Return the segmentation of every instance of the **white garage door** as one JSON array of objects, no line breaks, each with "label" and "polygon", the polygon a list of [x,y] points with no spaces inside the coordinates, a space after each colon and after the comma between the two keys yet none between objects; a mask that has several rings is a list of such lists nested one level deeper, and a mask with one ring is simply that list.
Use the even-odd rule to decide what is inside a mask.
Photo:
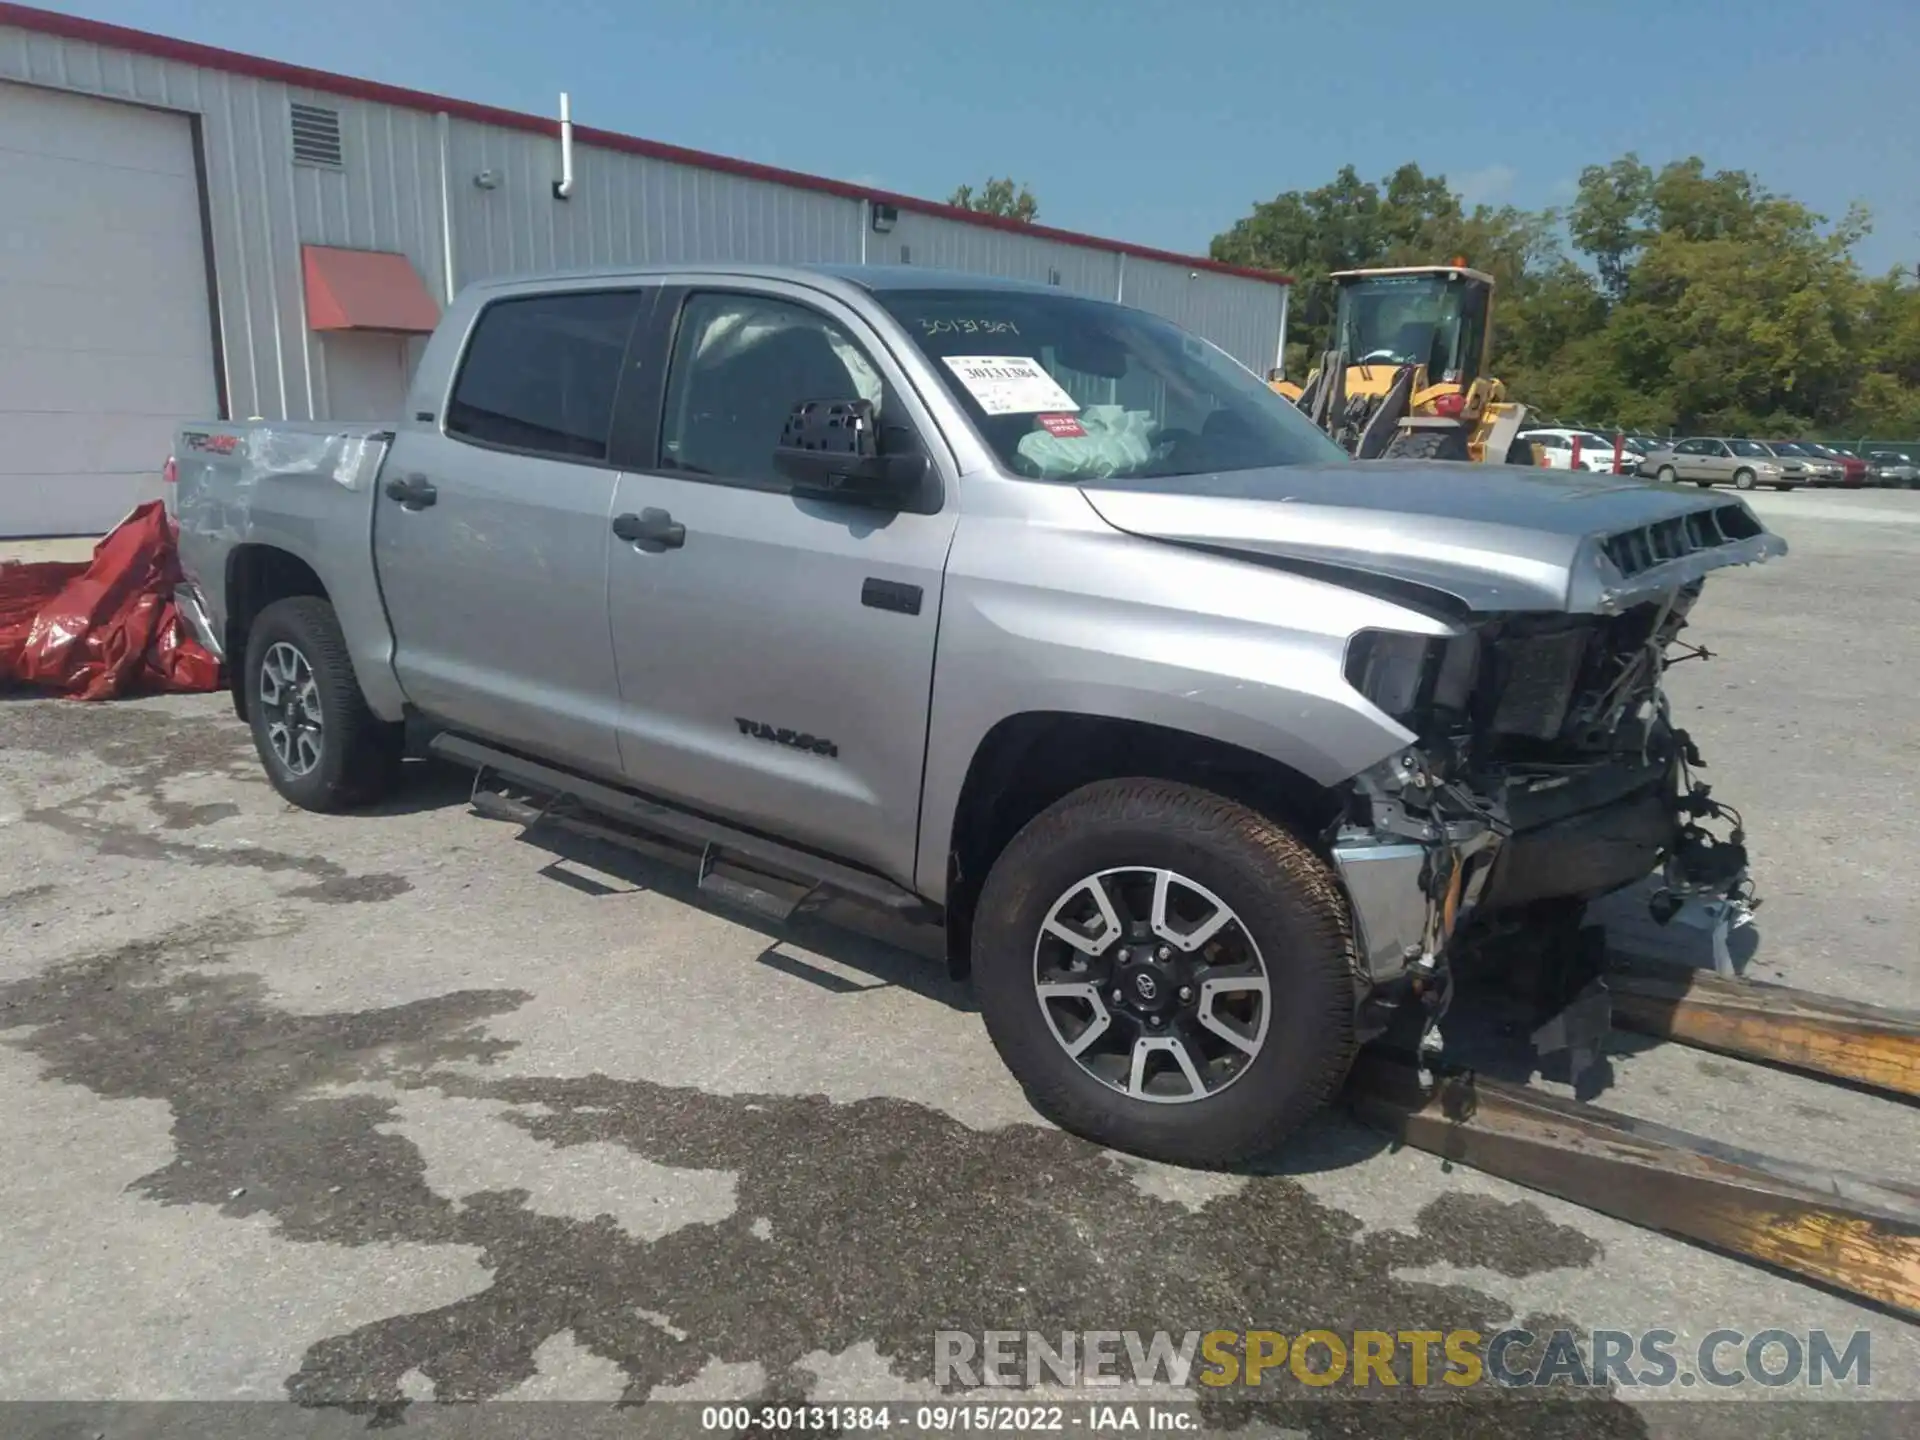
[{"label": "white garage door", "polygon": [[215,415],[217,404],[202,229],[190,123],[185,116],[0,81],[0,536],[100,534],[138,502],[160,494],[160,475],[177,421]]}]

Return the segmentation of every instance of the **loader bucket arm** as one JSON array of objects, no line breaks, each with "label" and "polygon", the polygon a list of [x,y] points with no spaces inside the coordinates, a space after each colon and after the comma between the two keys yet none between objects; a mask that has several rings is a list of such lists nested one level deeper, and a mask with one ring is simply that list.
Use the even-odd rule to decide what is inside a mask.
[{"label": "loader bucket arm", "polygon": [[1410,398],[1417,367],[1408,365],[1400,368],[1393,383],[1374,410],[1361,432],[1354,448],[1355,459],[1375,459],[1384,452],[1397,430],[1401,419],[1408,413]]}]

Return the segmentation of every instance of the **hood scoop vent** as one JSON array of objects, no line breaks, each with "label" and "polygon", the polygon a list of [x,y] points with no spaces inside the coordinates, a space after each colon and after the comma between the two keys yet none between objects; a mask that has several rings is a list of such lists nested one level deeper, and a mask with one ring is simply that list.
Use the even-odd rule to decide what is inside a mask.
[{"label": "hood scoop vent", "polygon": [[1668,561],[1752,538],[1764,532],[1763,528],[1746,508],[1735,503],[1663,519],[1609,536],[1602,541],[1602,550],[1624,578],[1631,578]]}]

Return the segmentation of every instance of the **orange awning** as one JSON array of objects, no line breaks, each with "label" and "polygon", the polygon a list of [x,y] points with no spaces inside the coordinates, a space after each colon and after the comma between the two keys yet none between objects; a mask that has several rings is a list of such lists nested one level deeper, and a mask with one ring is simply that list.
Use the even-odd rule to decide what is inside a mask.
[{"label": "orange awning", "polygon": [[314,331],[355,330],[429,334],[437,324],[440,310],[407,257],[398,253],[302,245],[308,323]]}]

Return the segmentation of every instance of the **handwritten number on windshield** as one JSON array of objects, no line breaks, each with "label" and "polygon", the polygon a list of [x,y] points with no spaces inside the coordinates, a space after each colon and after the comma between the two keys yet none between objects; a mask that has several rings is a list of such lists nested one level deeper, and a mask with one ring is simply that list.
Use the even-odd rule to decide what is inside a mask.
[{"label": "handwritten number on windshield", "polygon": [[1010,321],[960,318],[956,319],[923,319],[919,321],[923,334],[930,336],[945,334],[964,335],[992,335],[1003,334],[1020,335],[1017,325]]}]

